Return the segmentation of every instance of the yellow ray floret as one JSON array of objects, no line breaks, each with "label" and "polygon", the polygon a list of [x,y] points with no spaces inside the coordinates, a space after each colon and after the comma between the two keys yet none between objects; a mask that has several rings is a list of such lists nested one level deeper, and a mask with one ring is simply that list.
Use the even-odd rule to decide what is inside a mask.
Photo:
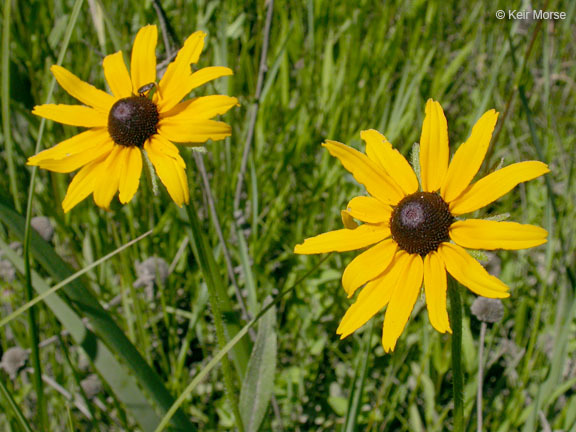
[{"label": "yellow ray floret", "polygon": [[469,137],[458,149],[449,165],[449,155],[447,121],[441,106],[437,101],[427,100],[420,144],[420,158],[421,188],[414,171],[404,156],[394,149],[383,135],[372,129],[360,133],[366,144],[366,154],[334,141],[327,140],[323,145],[365,188],[369,196],[359,196],[352,199],[341,213],[345,228],[310,237],[294,248],[294,253],[305,254],[352,251],[366,248],[349,263],[343,272],[342,286],[350,298],[360,289],[356,302],[349,307],[336,332],[343,338],[355,332],[380,310],[386,306],[381,343],[386,353],[393,350],[408,321],[423,287],[430,324],[441,333],[452,332],[446,305],[448,285],[448,275],[478,295],[493,298],[509,297],[508,285],[486,271],[483,266],[470,255],[466,249],[521,249],[539,246],[547,241],[548,232],[538,226],[478,219],[458,220],[458,216],[477,210],[495,201],[520,183],[530,180],[549,172],[547,165],[537,161],[515,163],[490,174],[473,183],[486,155],[499,114],[494,110],[487,111],[475,124]]},{"label": "yellow ray floret", "polygon": [[197,31],[189,37],[158,83],[156,72],[156,49],[158,34],[156,25],[148,25],[139,30],[134,41],[129,73],[121,51],[105,57],[103,61],[104,74],[112,94],[100,90],[82,80],[61,66],[53,65],[51,70],[60,86],[84,105],[69,105],[49,104],[34,107],[33,113],[44,118],[66,124],[90,129],[28,159],[28,164],[57,172],[67,173],[80,169],[71,182],[62,205],[66,213],[92,193],[97,206],[107,209],[117,192],[120,203],[125,204],[133,198],[139,186],[143,162],[143,151],[147,154],[159,178],[176,204],[180,206],[189,201],[189,194],[185,163],[173,142],[197,146],[209,140],[221,140],[231,135],[229,124],[212,119],[239,104],[236,98],[223,95],[203,96],[180,102],[194,89],[214,79],[233,74],[229,68],[219,66],[203,68],[193,72],[190,66],[198,61],[204,45],[205,33]]}]

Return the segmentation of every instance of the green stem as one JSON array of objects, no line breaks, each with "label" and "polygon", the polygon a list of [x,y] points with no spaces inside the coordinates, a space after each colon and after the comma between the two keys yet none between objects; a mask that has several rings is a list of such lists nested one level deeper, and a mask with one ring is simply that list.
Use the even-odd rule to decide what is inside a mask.
[{"label": "green stem", "polygon": [[[39,345],[39,332],[37,320],[37,314],[35,308],[30,308],[28,311],[29,335],[29,342],[31,350],[31,358],[34,371],[33,376],[33,381],[35,390],[37,397],[37,405],[39,424],[46,428],[48,427],[46,407],[46,402],[44,398],[44,390],[42,378],[42,369],[40,360]],[[34,299],[34,295],[32,285],[30,266],[30,261],[25,261],[26,267],[26,301],[29,302]]]},{"label": "green stem", "polygon": [[[31,308],[28,314],[28,319],[30,328],[31,350],[32,363],[34,370],[34,385],[37,396],[38,412],[38,416],[43,430],[48,431],[49,427],[47,416],[46,402],[44,397],[43,390],[42,374],[39,355],[38,344],[39,339],[36,319],[35,310]],[[23,246],[23,251],[24,269],[26,285],[26,296],[28,303],[33,299],[32,276],[30,258],[30,230],[32,229],[30,224],[32,216],[32,203],[34,195],[37,167],[33,167],[31,175],[26,208],[26,219]],[[76,0],[62,41],[60,45],[61,49],[57,61],[58,66],[62,63],[73,31],[78,18],[83,0]],[[41,143],[43,136],[46,119],[41,120],[35,148],[35,153],[39,152]],[[50,102],[56,83],[55,77],[53,78],[49,88],[46,103]],[[11,0],[6,0],[5,6],[9,4]],[[16,199],[16,208],[19,209],[19,205]],[[7,18],[5,9],[5,19]]]},{"label": "green stem", "polygon": [[160,432],[164,431],[172,417],[186,399],[187,400],[199,383],[213,370],[223,357],[235,347],[255,324],[259,321],[266,312],[281,301],[286,295],[290,293],[309,276],[313,273],[332,256],[328,253],[325,257],[318,261],[316,265],[298,279],[288,288],[280,291],[276,298],[261,309],[251,321],[247,324],[230,340],[225,347],[218,352],[194,378],[170,408],[154,432]]},{"label": "green stem", "polygon": [[452,336],[452,363],[453,385],[454,412],[453,417],[453,432],[459,432],[463,431],[464,424],[463,401],[463,394],[464,382],[462,364],[462,304],[459,284],[453,278],[449,276],[449,281],[448,292],[450,300],[450,319],[453,333]]},{"label": "green stem", "polygon": [[7,0],[4,2],[3,17],[2,48],[1,68],[2,72],[1,85],[2,92],[1,93],[2,119],[4,142],[9,179],[10,191],[13,197],[15,209],[21,213],[22,207],[19,197],[18,183],[14,159],[12,136],[11,132],[10,109],[10,47],[11,7],[12,1]]},{"label": "green stem", "polygon": [[478,368],[477,379],[478,383],[477,394],[477,431],[482,432],[483,428],[483,414],[482,410],[483,394],[483,363],[485,338],[487,327],[486,322],[482,322],[481,327],[478,356]]},{"label": "green stem", "polygon": [[9,410],[11,409],[17,421],[20,425],[22,430],[26,432],[33,432],[31,427],[21,410],[2,380],[0,378],[0,394],[6,401],[10,409],[5,409],[4,413],[7,415]]},{"label": "green stem", "polygon": [[[191,229],[191,245],[196,259],[203,273],[207,286],[218,341],[220,349],[224,348],[228,342],[222,314],[221,299],[226,293],[220,279],[215,261],[207,239],[205,237],[193,201],[184,207],[186,207]],[[232,370],[228,356],[222,357],[222,368],[227,395],[231,404],[237,427],[240,432],[244,430],[241,416],[238,405],[237,393],[232,376]]]},{"label": "green stem", "polygon": [[[4,1],[4,12],[2,42],[3,51],[2,58],[2,121],[3,125],[9,177],[10,181],[10,190],[13,196],[15,208],[20,214],[22,207],[19,198],[18,184],[15,169],[10,124],[10,75],[9,70],[10,36],[11,0]],[[47,423],[46,406],[41,375],[42,374],[38,347],[39,339],[36,311],[31,308],[28,312],[29,340],[31,350],[31,362],[34,368],[33,381],[37,399],[37,406],[39,423],[44,428],[48,428]],[[26,299],[29,303],[33,298],[33,290],[31,285],[31,281],[29,268],[30,262],[26,259]]]}]

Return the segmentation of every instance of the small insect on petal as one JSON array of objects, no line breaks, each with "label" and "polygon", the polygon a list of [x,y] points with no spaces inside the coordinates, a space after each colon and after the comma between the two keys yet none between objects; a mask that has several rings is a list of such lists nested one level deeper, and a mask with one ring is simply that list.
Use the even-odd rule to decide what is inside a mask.
[{"label": "small insect on petal", "polygon": [[[62,206],[65,213],[92,194],[98,206],[108,210],[112,199],[117,194],[121,204],[129,203],[139,187],[143,157],[150,156],[151,164],[177,205],[181,206],[190,199],[184,161],[168,137],[174,137],[184,143],[198,146],[208,140],[222,140],[231,134],[231,128],[223,122],[211,120],[215,116],[223,114],[238,103],[236,99],[222,95],[214,95],[182,101],[193,89],[219,77],[233,74],[227,67],[207,67],[192,73],[190,64],[198,62],[206,33],[195,32],[167,69],[162,80],[158,81],[156,71],[157,61],[155,53],[158,29],[152,24],[139,29],[134,42],[129,69],[126,65],[121,51],[105,57],[102,63],[107,84],[113,94],[99,90],[62,67],[54,65],[51,69],[60,85],[85,106],[48,104],[35,107],[33,113],[41,117],[69,125],[92,128],[60,143],[29,158],[27,164],[56,172],[67,173],[80,169],[70,184]],[[0,273],[2,273],[2,262],[0,258]]]},{"label": "small insect on petal", "polygon": [[138,91],[139,96],[144,97],[145,97],[147,92],[149,92],[152,88],[156,87],[157,91],[158,89],[157,85],[155,82],[151,82],[151,83],[146,84],[139,88]]}]

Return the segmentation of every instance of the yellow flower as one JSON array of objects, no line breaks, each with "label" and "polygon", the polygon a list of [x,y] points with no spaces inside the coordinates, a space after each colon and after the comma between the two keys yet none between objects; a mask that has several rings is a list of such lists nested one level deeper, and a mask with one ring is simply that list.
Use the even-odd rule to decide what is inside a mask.
[{"label": "yellow flower", "polygon": [[[366,155],[336,141],[327,141],[323,144],[366,189],[369,195],[353,198],[341,215],[346,228],[325,233],[308,239],[295,247],[295,253],[306,254],[356,250],[374,245],[351,261],[343,273],[342,284],[349,297],[365,284],[356,301],[348,310],[336,332],[343,338],[357,330],[381,309],[387,305],[383,328],[382,343],[385,352],[392,351],[408,320],[423,285],[430,322],[440,333],[451,332],[446,305],[447,271],[452,277],[478,295],[491,298],[509,297],[507,285],[487,272],[464,248],[493,250],[498,249],[517,250],[541,245],[547,241],[547,231],[537,226],[477,219],[459,220],[455,218],[490,204],[519,184],[550,172],[546,164],[536,161],[519,162],[498,170],[471,184],[485,157],[498,115],[494,110],[487,111],[475,125],[468,140],[459,147],[449,164],[447,122],[440,104],[430,99],[427,104],[420,142],[421,190],[415,172],[403,156],[376,130],[362,131],[361,136],[366,143]],[[363,222],[359,227],[353,219]]]},{"label": "yellow flower", "polygon": [[70,125],[91,128],[29,158],[28,164],[61,173],[68,173],[81,168],[70,183],[62,206],[66,213],[89,195],[93,193],[95,204],[106,209],[118,190],[120,203],[128,203],[137,191],[142,169],[142,150],[145,150],[158,176],[173,200],[180,206],[190,200],[184,161],[173,142],[197,145],[210,139],[219,140],[231,135],[231,127],[225,123],[209,119],[224,113],[237,104],[237,98],[221,95],[199,97],[180,102],[192,90],[214,79],[233,74],[227,67],[207,67],[192,73],[191,64],[197,63],[204,44],[205,33],[198,31],[191,35],[157,84],[155,47],[157,43],[157,26],[149,25],[142,28],[136,36],[132,52],[130,74],[126,68],[121,51],[105,57],[103,61],[104,74],[112,94],[102,91],[83,81],[62,67],[55,65],[50,68],[59,84],[71,95],[85,105],[48,104],[34,107],[33,113],[44,118]]}]

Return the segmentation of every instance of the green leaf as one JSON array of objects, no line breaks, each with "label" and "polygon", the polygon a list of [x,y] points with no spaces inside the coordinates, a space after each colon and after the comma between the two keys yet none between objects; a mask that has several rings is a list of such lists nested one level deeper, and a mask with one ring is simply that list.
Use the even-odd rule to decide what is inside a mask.
[{"label": "green leaf", "polygon": [[[86,286],[78,278],[61,290],[71,301],[79,314],[57,293],[46,298],[45,302],[79,346],[93,362],[95,368],[144,431],[153,431],[160,420],[155,410],[167,411],[174,402],[159,376],[150,367],[138,351]],[[51,245],[42,239],[33,229],[31,235],[30,249],[35,260],[58,282],[72,275],[66,263],[56,254]],[[24,237],[24,218],[7,205],[5,198],[0,197],[0,220],[9,227],[9,231],[21,241]],[[22,258],[4,244],[4,254],[13,264],[19,272],[24,273],[24,264]],[[191,430],[192,425],[182,411],[178,411],[172,420],[179,430]],[[51,288],[35,271],[32,275],[33,288],[40,294]],[[88,318],[90,329],[83,322],[82,317]]]},{"label": "green leaf", "polygon": [[[226,287],[222,282],[209,242],[202,229],[200,221],[193,200],[185,206],[189,221],[190,245],[202,271],[207,287],[212,310],[217,339],[220,347],[223,349],[230,337],[226,333],[226,327],[224,323],[224,318],[229,318],[236,315],[231,307],[230,302],[226,302],[227,296]],[[239,432],[244,432],[241,416],[238,405],[236,387],[232,375],[229,357],[224,357],[222,361],[222,369],[226,394],[232,408],[236,424]],[[241,378],[245,369],[246,362],[238,356],[234,356],[238,374]],[[242,346],[237,346],[238,351]]]},{"label": "green leaf", "polygon": [[472,257],[481,263],[485,264],[489,262],[489,258],[485,251],[479,250],[468,250],[468,251]]},{"label": "green leaf", "polygon": [[263,307],[261,311],[248,323],[238,331],[234,337],[207,363],[187,386],[185,390],[180,394],[174,404],[170,408],[154,432],[162,432],[174,414],[184,401],[188,399],[196,387],[242,339],[253,326],[274,306],[286,295],[292,291],[311,274],[317,271],[319,267],[327,261],[332,255],[328,254],[316,263],[317,264],[301,277],[294,282],[290,287],[286,289],[276,296],[272,302]]},{"label": "green leaf", "polygon": [[9,419],[8,413],[11,411],[20,425],[23,431],[28,432],[32,432],[32,429],[14,398],[8,389],[7,389],[2,380],[0,380],[0,393],[3,397],[7,404],[10,409],[5,409],[4,414]]},{"label": "green leaf", "polygon": [[327,401],[330,406],[338,416],[344,416],[346,413],[348,405],[348,401],[345,397],[339,396],[328,396]]},{"label": "green leaf", "polygon": [[277,347],[277,339],[275,330],[276,308],[272,307],[262,318],[259,327],[257,337],[252,354],[250,358],[241,391],[239,404],[244,426],[247,432],[254,432],[258,431],[263,420],[274,389],[274,380],[276,367]]},{"label": "green leaf", "polygon": [[[238,315],[234,309],[232,303],[229,298],[226,286],[222,280],[219,269],[213,256],[213,251],[203,233],[204,231],[195,209],[192,201],[182,210],[187,212],[189,223],[188,230],[190,238],[190,245],[201,269],[208,288],[218,302],[218,307],[224,318],[228,341],[242,329]],[[232,359],[237,373],[239,377],[243,377],[246,369],[250,350],[248,339],[243,339],[239,344],[234,347]]]},{"label": "green leaf", "polygon": [[361,349],[359,353],[351,385],[347,404],[345,421],[341,431],[346,432],[351,432],[357,430],[358,426],[357,422],[363,395],[365,382],[367,377],[369,360],[371,353],[372,346],[371,337],[373,333],[375,319],[371,319],[369,329],[366,333]]},{"label": "green leaf", "polygon": [[421,184],[420,162],[420,157],[419,150],[420,152],[419,143],[414,143],[412,147],[411,158],[411,164],[417,177],[419,184]]},{"label": "green leaf", "polygon": [[510,218],[510,213],[506,212],[504,213],[503,213],[495,215],[485,218],[485,220],[496,221],[504,221]]}]

